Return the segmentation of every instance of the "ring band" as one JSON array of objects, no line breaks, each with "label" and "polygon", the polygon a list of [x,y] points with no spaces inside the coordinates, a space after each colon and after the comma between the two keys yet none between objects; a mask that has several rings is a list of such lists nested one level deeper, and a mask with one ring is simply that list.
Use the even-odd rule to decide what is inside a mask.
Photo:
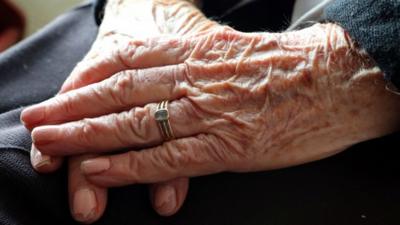
[{"label": "ring band", "polygon": [[161,101],[157,106],[157,110],[154,115],[155,119],[157,122],[161,133],[165,141],[168,141],[174,139],[174,134],[173,134],[169,120],[169,112],[167,106],[168,108],[168,101]]}]

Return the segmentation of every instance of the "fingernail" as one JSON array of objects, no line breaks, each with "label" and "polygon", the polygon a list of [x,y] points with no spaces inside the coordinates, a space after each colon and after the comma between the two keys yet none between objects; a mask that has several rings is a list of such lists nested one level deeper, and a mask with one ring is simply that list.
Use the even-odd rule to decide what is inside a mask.
[{"label": "fingernail", "polygon": [[165,185],[167,186],[162,186],[157,189],[155,195],[155,206],[160,214],[167,215],[175,211],[176,205],[176,193],[175,188],[169,185]]},{"label": "fingernail", "polygon": [[82,188],[84,189],[80,189],[74,194],[73,203],[73,212],[75,219],[81,222],[85,222],[88,221],[93,220],[96,215],[96,212],[97,202],[95,194],[93,190],[86,188]]},{"label": "fingernail", "polygon": [[45,107],[38,105],[33,105],[35,106],[31,106],[23,110],[20,117],[21,122],[26,125],[31,125],[38,124],[44,120],[45,118]]},{"label": "fingernail", "polygon": [[35,145],[43,145],[48,144],[56,140],[59,136],[59,128],[58,128],[54,126],[41,126],[43,127],[38,127],[33,130],[31,136],[32,136],[32,140]]},{"label": "fingernail", "polygon": [[47,155],[43,155],[34,145],[32,145],[31,152],[31,161],[34,168],[40,168],[44,166],[52,164],[51,157]]},{"label": "fingernail", "polygon": [[98,159],[94,159],[83,161],[81,164],[81,169],[83,173],[87,175],[91,175],[101,173],[107,170],[111,167],[111,163],[109,159],[107,158],[96,158]]}]

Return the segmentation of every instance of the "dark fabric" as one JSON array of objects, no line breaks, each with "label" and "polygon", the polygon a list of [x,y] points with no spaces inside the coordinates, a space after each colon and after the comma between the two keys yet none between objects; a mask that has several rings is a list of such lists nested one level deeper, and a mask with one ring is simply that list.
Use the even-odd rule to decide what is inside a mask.
[{"label": "dark fabric", "polygon": [[65,15],[58,18],[49,26],[0,55],[0,224],[14,225],[31,224],[72,224],[73,222],[69,215],[68,207],[66,175],[65,169],[51,175],[40,175],[32,170],[29,160],[29,153],[31,142],[29,132],[20,124],[19,117],[21,107],[41,101],[54,95],[71,70],[89,49],[96,35],[97,28],[92,17],[86,15],[90,14],[91,6],[86,4]]},{"label": "dark fabric", "polygon": [[385,72],[385,78],[399,88],[400,88],[400,0],[337,0],[325,10],[326,19],[337,22],[346,29],[355,40],[369,53],[379,66]]},{"label": "dark fabric", "polygon": [[[104,217],[95,224],[102,225],[238,225],[335,225],[340,224],[363,225],[400,225],[398,214],[400,207],[400,182],[397,144],[400,136],[396,134],[387,137],[371,141],[354,146],[342,154],[320,161],[292,168],[268,172],[241,174],[231,174],[227,173],[191,179],[191,185],[187,201],[181,211],[175,216],[164,218],[157,215],[150,207],[146,185],[138,185],[112,189],[109,194],[109,203]],[[34,172],[29,163],[29,149],[31,142],[28,131],[23,128],[19,121],[21,107],[41,101],[53,96],[74,66],[88,50],[96,35],[97,30],[89,6],[83,6],[68,13],[55,21],[45,29],[0,56],[0,225],[61,225],[78,224],[71,219],[68,208],[66,173],[65,168],[54,174],[45,175]],[[257,16],[251,11],[247,11],[248,17],[269,18],[263,14]],[[241,14],[246,14],[246,8],[240,8]],[[234,25],[242,26],[238,20]]]},{"label": "dark fabric", "polygon": [[206,15],[229,25],[238,30],[246,32],[259,31],[269,31],[276,32],[285,30],[290,24],[291,17],[295,0],[280,0],[279,3],[271,3],[271,1],[259,0],[202,0]]},{"label": "dark fabric", "polygon": [[[202,6],[206,15],[218,21],[224,22],[239,30],[244,31],[266,30],[271,31],[282,31],[289,25],[295,0],[282,0],[277,4],[271,4],[266,1],[252,0],[202,0]],[[96,23],[99,25],[102,19],[104,11],[104,7],[107,1],[108,0],[94,0],[94,15]],[[253,15],[268,15],[268,19],[260,19],[260,17]],[[251,14],[247,13],[249,12],[254,12]]]},{"label": "dark fabric", "polygon": [[94,0],[94,15],[95,21],[97,25],[100,25],[103,19],[105,7],[107,0]]}]

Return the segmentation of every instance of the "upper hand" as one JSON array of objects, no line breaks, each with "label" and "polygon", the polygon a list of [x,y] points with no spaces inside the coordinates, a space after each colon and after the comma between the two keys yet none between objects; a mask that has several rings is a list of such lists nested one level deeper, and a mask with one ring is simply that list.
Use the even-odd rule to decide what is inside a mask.
[{"label": "upper hand", "polygon": [[[196,176],[225,171],[254,171],[286,167],[327,157],[355,143],[391,132],[396,129],[393,122],[397,122],[397,108],[392,105],[397,99],[383,89],[382,74],[365,53],[356,49],[344,29],[332,24],[318,24],[304,30],[280,34],[258,33],[245,34],[226,27],[197,36],[152,38],[132,41],[121,45],[115,61],[99,61],[94,67],[115,68],[116,75],[104,73],[98,75],[110,77],[102,81],[61,95],[35,106],[34,111],[42,113],[43,119],[32,135],[34,142],[41,152],[52,155],[71,155],[75,154],[108,152],[123,148],[145,149],[83,161],[82,169],[90,181],[103,186],[117,186],[135,183],[148,183],[164,181],[183,176]],[[156,102],[170,100],[170,119],[173,131],[178,139],[163,143],[154,116]],[[154,68],[144,69],[138,66],[144,61]],[[374,119],[373,115],[379,115],[382,119]]]}]

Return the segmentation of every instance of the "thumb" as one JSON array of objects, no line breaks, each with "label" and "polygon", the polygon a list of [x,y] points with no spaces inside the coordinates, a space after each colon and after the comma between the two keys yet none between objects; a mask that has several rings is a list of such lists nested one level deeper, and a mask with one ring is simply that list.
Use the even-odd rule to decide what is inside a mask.
[{"label": "thumb", "polygon": [[150,185],[150,194],[151,202],[155,211],[159,214],[163,216],[170,216],[176,213],[180,209],[184,202],[188,191],[189,183],[189,178],[177,178],[172,180],[160,183]]},{"label": "thumb", "polygon": [[68,176],[68,180],[70,205],[71,213],[74,219],[80,222],[88,224],[93,222],[97,220],[103,215],[107,202],[107,189],[96,186],[88,182],[85,177],[81,172],[80,167],[81,162],[89,158],[94,157],[89,155],[82,156],[78,156],[69,158]]}]

